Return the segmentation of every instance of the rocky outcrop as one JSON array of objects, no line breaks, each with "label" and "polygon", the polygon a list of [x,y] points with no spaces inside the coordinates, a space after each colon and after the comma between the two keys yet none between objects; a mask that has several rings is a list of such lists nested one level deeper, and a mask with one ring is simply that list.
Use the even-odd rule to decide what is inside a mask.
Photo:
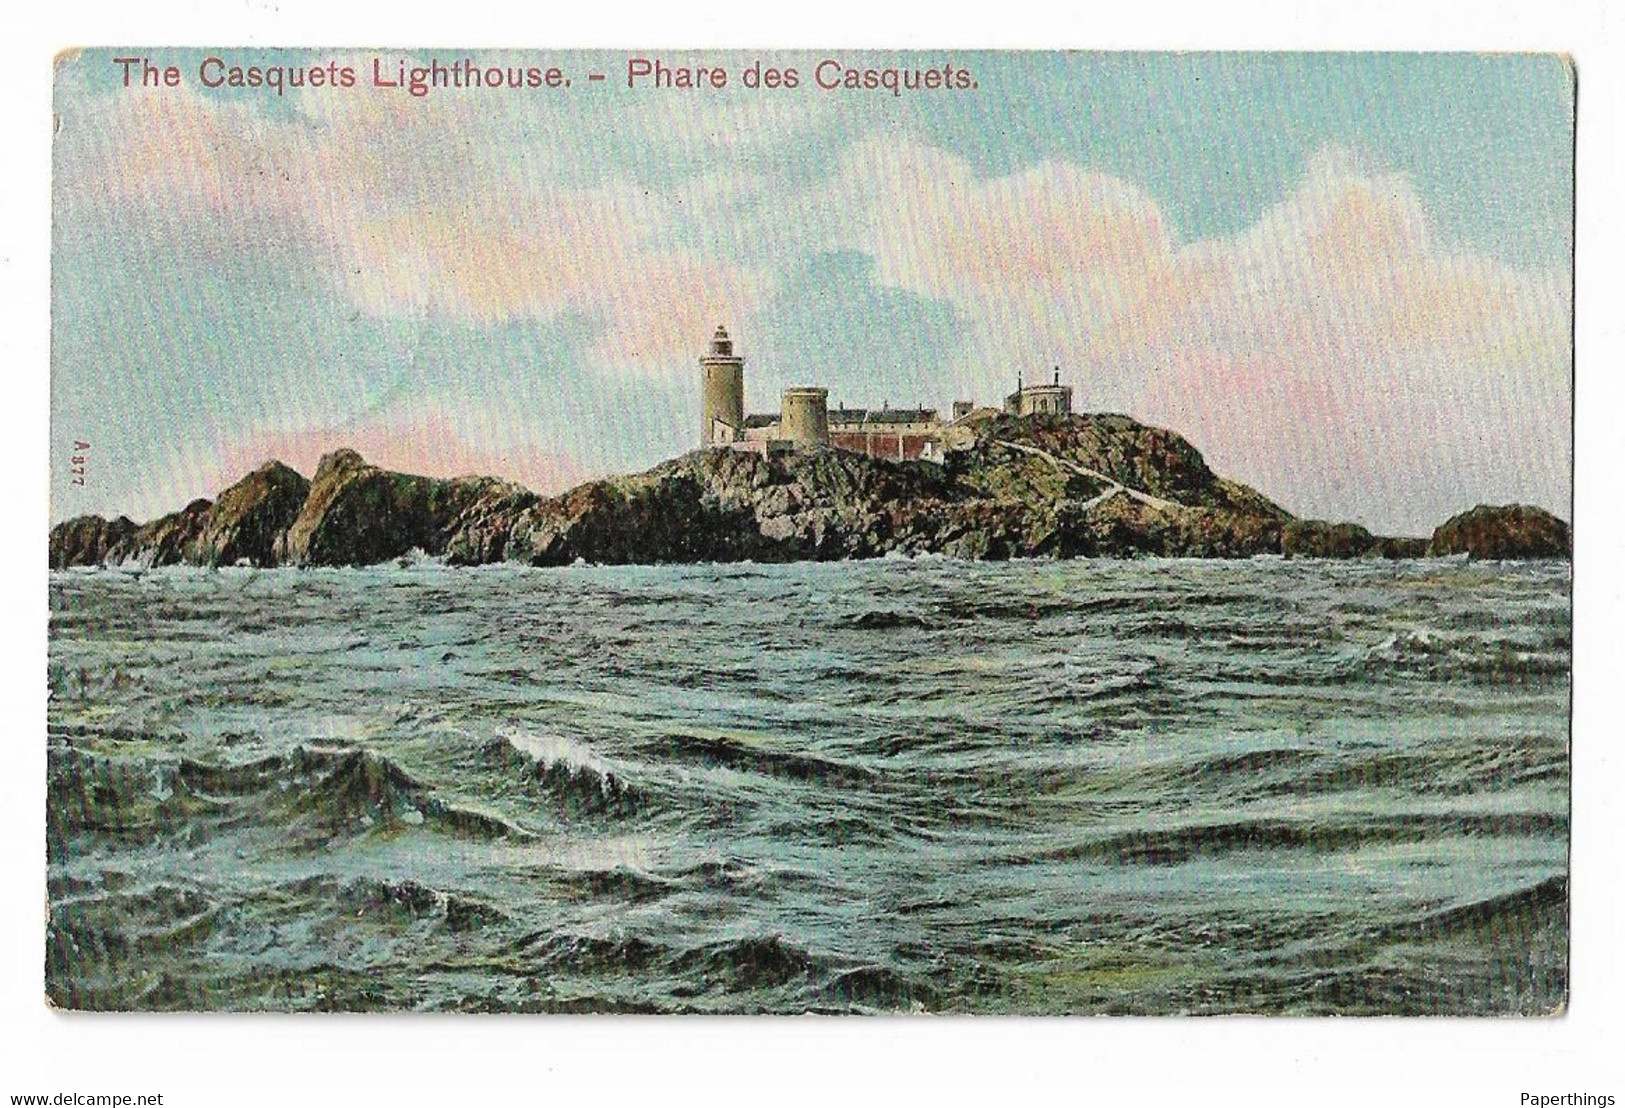
[{"label": "rocky outcrop", "polygon": [[1282,528],[1282,553],[1289,558],[1374,558],[1397,559],[1424,557],[1427,552],[1428,540],[1420,538],[1376,536],[1362,526],[1351,523],[1335,523],[1319,520],[1293,520]]},{"label": "rocky outcrop", "polygon": [[1474,559],[1525,559],[1566,558],[1572,555],[1572,537],[1569,525],[1544,509],[1514,503],[1504,506],[1479,505],[1450,519],[1435,530],[1428,546],[1428,553],[1433,556],[1465,554]]},{"label": "rocky outcrop", "polygon": [[515,524],[523,520],[526,512],[539,500],[534,493],[509,482],[488,480],[459,512],[453,523],[443,552],[448,563],[456,565],[474,565],[500,562],[508,559]]},{"label": "rocky outcrop", "polygon": [[365,565],[385,561],[419,550],[431,555],[443,554],[454,533],[453,522],[497,488],[513,488],[491,478],[438,479],[390,472],[367,464],[355,451],[345,449],[321,458],[300,512],[277,542],[275,553],[278,563],[297,565]]},{"label": "rocky outcrop", "polygon": [[197,563],[197,541],[206,527],[213,506],[210,500],[199,498],[182,509],[141,526],[109,549],[106,560],[115,563],[133,563],[149,566],[160,566]]},{"label": "rocky outcrop", "polygon": [[1351,523],[1332,523],[1320,520],[1295,520],[1282,527],[1282,553],[1288,557],[1329,558],[1359,558],[1375,555],[1379,540],[1367,528]]},{"label": "rocky outcrop", "polygon": [[1369,558],[1401,559],[1426,556],[1429,540],[1420,538],[1376,536],[1362,526],[1351,523],[1335,523],[1319,520],[1293,520],[1282,528],[1281,552],[1288,558],[1332,558],[1336,559]]},{"label": "rocky outcrop", "polygon": [[1462,542],[1476,550],[1553,550],[1549,526],[1522,515],[1535,509],[1477,509],[1510,514],[1491,524],[1441,528],[1432,541],[1377,537],[1359,525],[1298,520],[1257,491],[1215,475],[1192,445],[1176,434],[1118,415],[998,417],[982,422],[969,448],[952,452],[944,463],[886,461],[827,447],[770,457],[729,450],[699,449],[640,474],[593,481],[546,499],[510,483],[486,477],[441,479],[382,471],[348,449],[325,456],[309,482],[281,463],[268,463],[220,495],[144,526],[87,516],[66,522],[51,531],[51,565],[58,567],[128,560],[149,564],[360,565],[385,561],[419,550],[462,566],[508,561],[532,564],[828,560],[936,553],[961,558],[1174,556],[1413,557]]},{"label": "rocky outcrop", "polygon": [[219,495],[196,542],[195,561],[205,565],[231,565],[243,562],[257,566],[271,566],[277,564],[276,545],[298,516],[309,492],[310,484],[303,476],[280,462],[271,460]]},{"label": "rocky outcrop", "polygon": [[762,531],[750,511],[721,497],[707,496],[703,477],[691,471],[704,466],[679,465],[654,475],[589,483],[533,507],[515,524],[508,558],[539,565],[559,565],[581,560],[604,563],[784,560],[794,556],[783,542]]},{"label": "rocky outcrop", "polygon": [[1281,525],[1291,516],[1252,490],[1217,478],[1184,439],[1120,416],[992,419],[971,449],[950,455],[947,464],[890,462],[834,449],[805,450],[779,457],[713,450],[696,451],[635,477],[595,481],[552,500],[540,501],[513,530],[519,537],[508,557],[543,565],[574,561],[827,560],[930,553],[969,558],[1120,556],[1138,553],[1231,558],[1279,551]]},{"label": "rocky outcrop", "polygon": [[[1127,416],[1112,414],[996,416],[980,428],[974,446],[949,456],[949,469],[967,485],[981,487],[998,496],[1014,493],[1019,499],[1027,495],[1027,480],[1056,493],[1060,489],[1043,478],[1046,471],[1053,477],[1090,481],[1078,470],[1090,470],[1143,493],[1193,507],[1239,508],[1231,496],[1244,488],[1252,509],[1286,517],[1286,513],[1252,490],[1216,477],[1194,446],[1174,432],[1142,424]],[[1034,448],[1077,469],[1060,466],[1017,447]],[[1092,486],[1073,484],[1074,493]]]},{"label": "rocky outcrop", "polygon": [[54,570],[78,565],[96,565],[106,562],[110,551],[121,544],[137,530],[136,524],[122,515],[110,521],[95,515],[74,517],[58,524],[51,530],[49,539],[50,565]]},{"label": "rocky outcrop", "polygon": [[53,568],[81,565],[132,563],[147,566],[183,564],[212,565],[232,564],[240,560],[263,566],[277,565],[273,547],[277,537],[295,516],[304,500],[309,485],[302,476],[283,464],[271,461],[223,492],[218,500],[196,499],[181,510],[140,526],[121,516],[109,522],[95,516],[77,517],[53,528],[50,539],[50,560]]},{"label": "rocky outcrop", "polygon": [[1392,560],[1426,557],[1430,540],[1425,538],[1411,537],[1378,537],[1375,552],[1378,556]]}]

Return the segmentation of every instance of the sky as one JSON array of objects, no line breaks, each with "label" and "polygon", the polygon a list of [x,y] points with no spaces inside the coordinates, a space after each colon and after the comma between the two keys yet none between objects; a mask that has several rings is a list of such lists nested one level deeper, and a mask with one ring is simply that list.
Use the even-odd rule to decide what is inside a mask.
[{"label": "sky", "polygon": [[[442,476],[489,472],[550,493],[599,475],[644,469],[697,443],[699,358],[715,325],[727,324],[746,360],[747,407],[772,412],[785,385],[820,384],[847,406],[987,404],[1058,366],[1081,411],[1119,411],[1184,434],[1219,473],[1249,483],[1299,516],[1356,521],[1382,533],[1420,535],[1474,503],[1532,503],[1569,517],[1572,413],[1571,314],[1573,72],[1549,55],[668,52],[666,64],[725,66],[725,89],[626,88],[624,53],[153,51],[153,61],[180,69],[179,87],[124,87],[115,49],[58,59],[53,180],[52,515],[156,516],[219,490],[272,456],[310,474],[322,453],[347,445],[385,467]],[[373,63],[468,57],[483,65],[559,67],[573,78],[568,89],[402,91],[370,87]],[[199,65],[211,52],[232,65],[353,65],[355,89],[207,89]],[[963,68],[976,87],[950,91],[818,90],[811,77],[824,57],[855,68]],[[745,89],[739,77],[754,62],[799,70],[797,89]],[[68,459],[86,457],[81,486]]]}]

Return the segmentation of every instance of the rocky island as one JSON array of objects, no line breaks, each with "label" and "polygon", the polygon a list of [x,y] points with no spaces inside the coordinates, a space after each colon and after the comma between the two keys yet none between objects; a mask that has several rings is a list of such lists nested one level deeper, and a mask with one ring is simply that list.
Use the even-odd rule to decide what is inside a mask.
[{"label": "rocky island", "polygon": [[49,555],[52,568],[107,564],[169,565],[338,566],[375,564],[420,551],[460,566],[508,561],[529,564],[832,560],[927,554],[974,559],[1111,556],[1397,558],[1457,554],[1486,558],[1559,558],[1571,555],[1570,526],[1548,512],[1528,506],[1476,507],[1442,524],[1430,538],[1380,537],[1357,525],[1298,519],[1256,491],[1213,473],[1197,450],[1180,435],[1117,414],[996,415],[977,426],[974,441],[937,461],[884,459],[829,446],[778,454],[700,448],[640,474],[595,480],[548,498],[494,477],[432,478],[385,471],[344,449],[325,456],[310,480],[280,462],[268,462],[224,491],[148,523],[86,515],[62,522],[50,531]]}]

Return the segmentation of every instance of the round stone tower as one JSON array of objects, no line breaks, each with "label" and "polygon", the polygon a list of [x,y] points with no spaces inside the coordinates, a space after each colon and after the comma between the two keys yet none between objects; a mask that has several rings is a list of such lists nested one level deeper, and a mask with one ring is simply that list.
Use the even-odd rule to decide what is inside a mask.
[{"label": "round stone tower", "polygon": [[781,436],[799,447],[810,447],[828,444],[830,440],[828,424],[827,389],[811,387],[794,387],[783,390],[781,406]]},{"label": "round stone tower", "polygon": [[[712,337],[708,354],[699,358],[702,369],[702,446],[717,445],[742,437],[744,420],[744,388],[743,375],[744,359],[734,354],[734,344],[724,326],[719,325]],[[732,430],[727,437],[719,439],[716,426],[719,421]]]}]

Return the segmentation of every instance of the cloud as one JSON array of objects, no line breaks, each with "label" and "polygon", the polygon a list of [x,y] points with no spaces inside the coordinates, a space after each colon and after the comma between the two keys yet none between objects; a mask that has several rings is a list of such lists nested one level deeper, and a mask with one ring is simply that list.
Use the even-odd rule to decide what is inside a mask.
[{"label": "cloud", "polygon": [[736,319],[754,310],[765,290],[765,279],[726,262],[648,244],[649,228],[657,228],[672,219],[657,199],[621,186],[583,190],[525,188],[495,194],[489,189],[444,196],[428,206],[405,206],[332,227],[344,290],[364,310],[382,316],[431,317],[488,325],[529,318],[551,320],[569,312],[591,316],[600,322],[599,336],[587,353],[604,369],[666,375],[692,362],[697,339],[720,319]]},{"label": "cloud", "polygon": [[568,186],[551,169],[549,141],[495,131],[495,120],[475,114],[466,98],[425,103],[409,97],[326,91],[292,96],[284,114],[182,88],[160,96],[124,93],[94,97],[78,107],[60,144],[58,220],[69,227],[104,228],[138,224],[140,233],[207,256],[268,249],[329,276],[336,291],[371,316],[483,324],[584,314],[600,324],[586,356],[601,371],[668,377],[692,363],[695,340],[719,319],[737,319],[754,312],[771,290],[769,275],[678,240],[693,213],[625,177],[587,186]]},{"label": "cloud", "polygon": [[969,325],[952,374],[989,399],[1056,362],[1076,385],[1081,408],[1122,410],[1175,427],[1195,440],[1219,470],[1255,482],[1297,511],[1354,516],[1379,527],[1417,532],[1480,497],[1527,498],[1562,510],[1568,497],[1570,291],[1566,270],[1515,267],[1438,243],[1416,189],[1403,176],[1368,173],[1348,151],[1328,147],[1312,159],[1300,181],[1250,227],[1235,236],[1181,243],[1153,197],[1136,185],[1071,163],[1052,160],[1007,176],[982,177],[958,155],[923,145],[865,143],[850,150],[830,191],[831,203],[852,214],[836,232],[844,246],[874,255],[880,281],[952,304]]},{"label": "cloud", "polygon": [[[1378,529],[1419,532],[1476,500],[1528,500],[1562,511],[1569,495],[1569,272],[1562,266],[1518,266],[1444,242],[1415,184],[1337,147],[1322,148],[1249,227],[1227,236],[1185,240],[1154,187],[1053,155],[991,177],[955,151],[907,137],[896,121],[823,107],[839,99],[681,101],[661,96],[597,114],[561,100],[304,92],[275,105],[177,91],[63,95],[55,190],[58,239],[88,255],[132,235],[205,265],[245,253],[306,272],[369,323],[419,322],[470,335],[534,323],[568,336],[568,347],[541,371],[510,366],[530,397],[588,395],[582,376],[615,384],[618,405],[654,395],[666,441],[689,441],[686,398],[698,350],[717,321],[747,337],[755,383],[803,378],[803,367],[770,364],[823,346],[886,352],[848,370],[850,402],[996,400],[1015,382],[1061,364],[1083,410],[1121,410],[1186,433],[1216,466],[1307,514],[1356,518]],[[410,418],[340,412],[304,421],[367,437],[383,461],[398,436],[400,464],[441,472],[454,461],[542,485],[607,464],[605,438],[571,426],[557,448],[526,461],[466,446],[484,436],[431,421],[420,403]],[[227,443],[234,467],[262,449],[304,455],[327,448],[325,431]],[[936,333],[912,343],[886,332],[924,322]],[[832,255],[868,260],[838,269],[807,264]],[[817,300],[799,314],[790,294]]]},{"label": "cloud", "polygon": [[322,456],[343,446],[356,450],[370,463],[393,471],[440,477],[497,475],[544,495],[562,491],[590,477],[573,458],[529,442],[476,445],[466,438],[466,428],[439,414],[425,414],[418,417],[356,423],[333,428],[261,433],[225,443],[220,465],[206,484],[219,492],[267,460],[280,460],[309,477]]}]

